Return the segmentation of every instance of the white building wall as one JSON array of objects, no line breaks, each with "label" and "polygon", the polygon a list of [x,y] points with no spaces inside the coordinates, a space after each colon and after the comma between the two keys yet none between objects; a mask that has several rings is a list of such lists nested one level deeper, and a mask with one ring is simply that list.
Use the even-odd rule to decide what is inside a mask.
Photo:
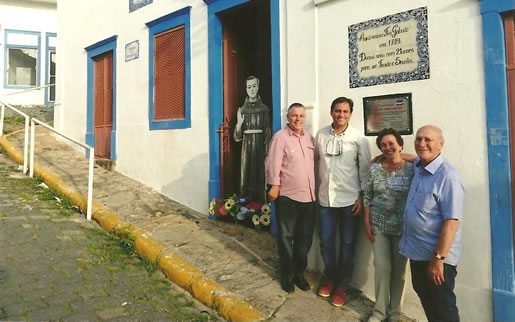
[{"label": "white building wall", "polygon": [[[89,2],[63,1],[59,3],[59,11],[70,13],[59,16],[60,35],[65,42],[59,43],[58,56],[65,56],[59,69],[65,74],[61,76],[67,80],[62,89],[62,106],[56,112],[56,126],[73,137],[84,139],[86,131],[87,97],[87,53],[84,48],[117,34],[116,71],[116,124],[117,128],[116,143],[116,162],[117,170],[198,211],[205,212],[208,198],[209,159],[208,150],[208,84],[207,41],[207,7],[203,1],[178,1],[168,2],[158,1],[129,14],[128,1],[104,1],[98,0]],[[191,129],[149,130],[148,94],[149,62],[149,32],[146,23],[190,5],[193,6],[191,12]],[[140,48],[139,58],[125,63],[125,44],[139,39]]]},{"label": "white building wall", "polygon": [[23,89],[8,89],[4,88],[5,67],[5,29],[28,31],[41,32],[40,59],[40,74],[39,81],[40,86],[45,85],[45,76],[47,72],[46,65],[46,50],[47,46],[46,41],[46,33],[56,33],[57,27],[57,9],[55,4],[44,4],[22,1],[15,2],[11,1],[0,1],[0,63],[1,69],[0,80],[0,96],[6,103],[13,104],[44,104],[44,89],[8,96],[3,96]]},{"label": "white building wall", "polygon": [[[297,101],[308,106],[307,129],[314,134],[317,129],[330,123],[329,105],[336,96],[348,96],[356,102],[351,125],[363,130],[362,97],[408,92],[413,93],[413,116],[415,129],[427,123],[441,126],[445,136],[444,156],[459,170],[465,184],[466,194],[464,213],[463,254],[458,270],[456,290],[462,320],[492,320],[491,249],[490,245],[489,196],[487,171],[486,118],[484,99],[480,14],[478,2],[450,2],[443,0],[388,1],[370,0],[365,6],[361,0],[324,0],[316,7],[313,0],[280,1],[282,120],[284,125],[287,105]],[[56,126],[73,137],[83,140],[86,132],[87,53],[83,48],[117,34],[116,78],[117,170],[198,211],[206,213],[209,173],[207,5],[202,1],[157,1],[132,13],[128,13],[128,1],[59,1],[58,33],[58,81],[57,100],[63,103],[55,112]],[[430,63],[430,79],[425,80],[349,89],[347,26],[422,6],[428,6]],[[191,5],[191,129],[148,130],[148,30],[145,23]],[[354,285],[373,298],[373,272],[371,247],[362,233],[359,237]],[[425,320],[418,298],[414,293],[408,276],[404,310],[409,316]],[[125,63],[124,45],[139,39],[140,50],[138,59]],[[311,255],[310,267],[320,269],[322,264],[316,242]],[[414,153],[412,135],[405,137],[405,152]],[[379,153],[372,137],[370,141],[373,154]]]},{"label": "white building wall", "polygon": [[[282,50],[288,52],[286,81],[288,101],[317,102],[318,119],[314,118],[312,128],[319,128],[331,123],[329,110],[331,101],[338,96],[351,97],[355,103],[351,125],[363,131],[363,97],[409,92],[413,94],[413,117],[415,130],[426,124],[434,124],[442,128],[445,139],[443,154],[459,171],[463,179],[466,191],[463,226],[463,254],[458,270],[456,289],[459,310],[464,321],[487,321],[493,319],[492,297],[489,198],[487,167],[487,141],[481,34],[481,19],[478,2],[451,2],[443,0],[426,1],[422,0],[405,1],[399,0],[388,1],[370,0],[365,6],[361,0],[338,1],[334,0],[320,1],[316,9],[312,0],[300,0],[294,7],[290,5],[282,18],[287,21],[288,30]],[[428,19],[430,62],[430,79],[349,89],[349,73],[348,26],[357,23],[390,15],[423,6],[428,6]],[[361,229],[356,251],[357,255],[353,284],[374,299],[374,290],[372,257],[370,244]],[[425,320],[419,301],[411,286],[411,277],[408,276],[404,310],[409,316]],[[311,252],[311,266],[320,269],[323,265],[317,249]],[[414,153],[413,143],[415,135],[405,136],[405,152]],[[374,137],[370,137],[370,145],[374,155],[379,154]],[[311,41],[318,38],[318,46],[314,46]],[[318,88],[316,94],[307,89]],[[315,86],[312,78],[316,73]]]}]

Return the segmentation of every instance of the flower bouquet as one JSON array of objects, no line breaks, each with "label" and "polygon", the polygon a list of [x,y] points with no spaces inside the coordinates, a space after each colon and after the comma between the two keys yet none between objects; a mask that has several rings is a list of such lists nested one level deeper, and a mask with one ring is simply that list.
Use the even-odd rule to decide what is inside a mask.
[{"label": "flower bouquet", "polygon": [[252,201],[247,198],[234,195],[226,199],[213,199],[210,204],[209,209],[209,217],[213,219],[231,221],[249,226],[261,230],[269,230],[271,225],[271,211],[270,204]]}]

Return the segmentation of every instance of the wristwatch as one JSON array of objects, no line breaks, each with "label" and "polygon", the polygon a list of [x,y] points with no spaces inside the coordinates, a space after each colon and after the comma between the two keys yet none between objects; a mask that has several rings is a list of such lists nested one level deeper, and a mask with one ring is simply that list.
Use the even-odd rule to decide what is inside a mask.
[{"label": "wristwatch", "polygon": [[440,260],[445,260],[446,257],[439,254],[435,252],[434,254],[434,258],[435,257]]}]

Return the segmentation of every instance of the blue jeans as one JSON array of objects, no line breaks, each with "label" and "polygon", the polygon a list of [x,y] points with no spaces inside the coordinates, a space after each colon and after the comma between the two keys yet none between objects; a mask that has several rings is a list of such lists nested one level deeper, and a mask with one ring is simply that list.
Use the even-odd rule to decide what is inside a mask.
[{"label": "blue jeans", "polygon": [[457,267],[444,263],[444,276],[445,282],[438,286],[433,283],[428,274],[429,261],[416,261],[410,260],[410,266],[411,270],[413,287],[420,299],[425,312],[426,316],[429,321],[460,321],[459,316],[458,309],[456,305],[456,297],[454,293],[455,279],[457,272]]},{"label": "blue jeans", "polygon": [[[340,288],[344,290],[348,289],[352,278],[354,259],[354,252],[355,238],[359,221],[352,215],[352,206],[344,207],[326,207],[320,206],[320,231],[321,253],[325,266],[325,276],[327,280],[333,282],[336,288]],[[338,230],[340,235],[339,246],[339,253],[337,256],[336,238]]]},{"label": "blue jeans", "polygon": [[281,273],[281,281],[286,282],[292,282],[295,276],[303,274],[307,266],[307,256],[312,244],[315,217],[314,206],[315,202],[299,202],[283,196],[280,196],[275,200],[277,225],[278,227],[277,241],[280,265]]}]

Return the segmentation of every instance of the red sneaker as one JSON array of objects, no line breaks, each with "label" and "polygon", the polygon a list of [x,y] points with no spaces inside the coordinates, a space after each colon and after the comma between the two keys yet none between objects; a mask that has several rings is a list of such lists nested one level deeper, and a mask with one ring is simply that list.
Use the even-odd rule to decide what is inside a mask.
[{"label": "red sneaker", "polygon": [[337,288],[339,289],[336,289],[332,296],[331,300],[331,304],[338,307],[343,305],[345,301],[345,292],[343,289]]},{"label": "red sneaker", "polygon": [[319,287],[317,294],[322,297],[329,297],[331,294],[333,290],[334,286],[332,282],[328,281],[329,282],[326,282]]}]

